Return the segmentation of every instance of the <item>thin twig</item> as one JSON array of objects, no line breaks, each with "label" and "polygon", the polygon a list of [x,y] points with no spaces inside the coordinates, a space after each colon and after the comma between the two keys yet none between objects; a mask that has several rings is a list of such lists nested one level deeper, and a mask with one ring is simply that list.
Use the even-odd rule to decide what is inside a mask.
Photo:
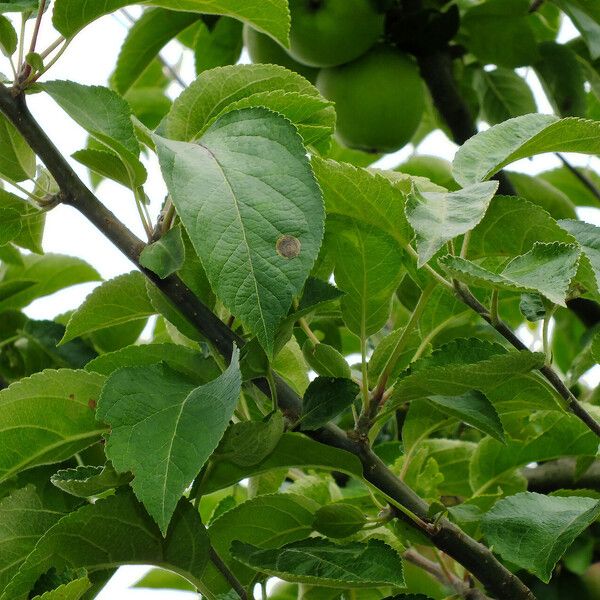
[{"label": "thin twig", "polygon": [[534,13],[538,10],[540,9],[544,2],[544,0],[533,0],[529,8],[528,12],[530,13]]},{"label": "thin twig", "polygon": [[225,578],[235,591],[241,600],[248,600],[248,595],[245,589],[232,572],[223,561],[211,545],[209,551],[210,560],[219,571]]},{"label": "thin twig", "polygon": [[35,52],[39,33],[42,20],[47,2],[47,0],[40,0],[38,12],[36,18],[33,32],[29,50],[30,54]]}]

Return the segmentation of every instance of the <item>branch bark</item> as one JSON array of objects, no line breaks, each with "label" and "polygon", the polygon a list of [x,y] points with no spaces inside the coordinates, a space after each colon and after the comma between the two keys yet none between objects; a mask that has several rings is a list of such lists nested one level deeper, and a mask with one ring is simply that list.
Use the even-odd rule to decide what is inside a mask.
[{"label": "branch bark", "polygon": [[[230,359],[234,344],[243,345],[243,341],[214,314],[200,302],[176,275],[162,280],[139,264],[139,255],[145,244],[127,229],[95,196],[78,177],[28,110],[23,95],[14,96],[9,88],[0,84],[0,110],[13,124],[40,158],[59,185],[62,201],[76,209],[91,222],[161,290],[179,310],[215,347],[225,358]],[[408,522],[424,533],[437,547],[460,563],[482,583],[489,593],[501,600],[535,600],[534,595],[518,578],[501,564],[487,547],[471,538],[444,517],[433,525],[429,516],[429,505],[385,466],[366,444],[351,439],[335,425],[329,425],[311,434],[318,441],[350,452],[359,458],[363,466],[363,477],[384,494],[393,505],[405,507],[427,525],[424,531],[413,521]],[[276,376],[276,389],[279,406],[290,421],[294,422],[300,417],[302,406],[301,398],[280,378]],[[269,396],[269,385],[265,379],[254,381],[259,389]],[[398,511],[401,518],[406,518],[402,512]]]},{"label": "branch bark", "polygon": [[528,490],[535,492],[546,494],[561,489],[587,489],[600,490],[600,461],[596,461],[582,474],[576,478],[576,460],[566,458],[542,464],[534,468],[525,468],[522,472],[528,483]]}]

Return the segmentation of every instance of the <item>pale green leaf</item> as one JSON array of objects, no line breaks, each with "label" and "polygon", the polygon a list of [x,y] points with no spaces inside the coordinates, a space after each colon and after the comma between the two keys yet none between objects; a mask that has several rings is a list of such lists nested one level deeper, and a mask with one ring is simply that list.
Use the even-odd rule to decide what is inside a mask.
[{"label": "pale green leaf", "polygon": [[351,374],[350,366],[342,354],[332,346],[322,343],[314,343],[311,339],[307,338],[302,348],[303,355],[308,365],[319,375],[327,377],[351,379]]},{"label": "pale green leaf", "polygon": [[178,98],[166,119],[165,130],[169,138],[184,141],[195,141],[223,114],[236,110],[261,106],[282,114],[296,125],[306,144],[312,144],[328,139],[334,131],[335,113],[330,102],[321,97],[315,87],[298,74],[276,65],[251,64],[228,66],[203,72]]},{"label": "pale green leaf", "polygon": [[491,125],[496,124],[515,117],[536,112],[536,103],[532,92],[528,84],[512,70],[504,68],[498,68],[491,71],[479,70],[475,73],[473,84],[482,108],[482,118]]},{"label": "pale green leaf", "polygon": [[580,245],[583,253],[588,259],[594,273],[596,281],[597,289],[600,290],[600,227],[582,221],[572,220],[559,220],[559,225],[576,239]]},{"label": "pale green leaf", "polygon": [[2,114],[0,114],[0,147],[2,147],[2,152],[0,155],[0,177],[4,176],[10,180],[17,182],[25,180],[31,179],[35,176],[36,166],[36,156],[27,143],[11,122]]},{"label": "pale green leaf", "polygon": [[118,370],[109,377],[103,389],[98,405],[98,416],[112,426],[105,453],[118,472],[132,471],[135,475],[132,486],[136,494],[159,525],[162,532],[166,533],[171,517],[180,498],[217,446],[225,431],[238,401],[241,385],[237,351],[228,369],[216,379],[198,387],[186,381],[182,376],[165,365],[134,367]]},{"label": "pale green leaf", "polygon": [[180,12],[158,8],[145,11],[142,15],[131,27],[119,53],[115,70],[112,79],[112,83],[117,92],[123,95],[131,88],[165,45],[182,31],[200,19],[202,15],[198,13]]},{"label": "pale green leaf", "polygon": [[313,538],[292,543],[275,550],[263,550],[253,545],[234,540],[231,551],[235,558],[258,571],[289,581],[315,584],[320,586],[358,588],[390,585],[398,587],[404,586],[402,562],[397,552],[380,540],[372,539],[367,543],[351,542],[343,545],[339,545],[324,539]]},{"label": "pale green leaf", "polygon": [[[214,547],[225,562],[231,567],[238,578],[245,584],[250,583],[255,573],[232,558],[230,552],[232,541],[237,540],[264,548],[277,548],[285,544],[304,539],[312,533],[314,514],[319,506],[314,500],[292,493],[263,495],[247,501],[228,511],[214,521],[209,528],[209,536]],[[223,577],[212,567],[203,579],[212,590],[224,592],[229,588]]]},{"label": "pale green leaf", "polygon": [[145,278],[141,273],[134,271],[127,274],[121,275],[100,285],[88,296],[84,302],[71,316],[67,325],[66,331],[61,343],[65,343],[77,337],[102,329],[138,320],[146,319],[156,312],[149,299],[146,291]]},{"label": "pale green leaf", "polygon": [[485,395],[475,390],[472,390],[460,396],[451,396],[433,395],[426,398],[436,408],[449,415],[457,418],[498,440],[504,443],[504,433],[502,425],[497,412],[493,405]]},{"label": "pale green leaf", "polygon": [[246,478],[276,469],[297,467],[339,471],[358,477],[362,477],[362,466],[357,457],[350,453],[315,441],[303,435],[288,432],[283,434],[276,447],[263,461],[250,467],[242,467],[228,461],[219,461],[211,462],[211,468],[204,480],[201,489],[204,494],[208,494],[214,491],[226,488]]},{"label": "pale green leaf", "polygon": [[600,154],[600,122],[575,118],[560,119],[554,115],[536,114],[529,114],[506,121],[476,135],[469,140],[458,150],[453,163],[453,174],[458,183],[464,186],[487,179],[507,165],[517,160],[548,152],[576,152],[593,155]]},{"label": "pale green leaf", "polygon": [[483,530],[487,540],[498,554],[511,563],[532,573],[545,582],[549,582],[556,564],[576,538],[600,517],[600,502],[592,498],[572,496],[568,497],[550,496],[534,493],[525,492],[500,500],[483,518]]},{"label": "pale green leaf", "polygon": [[23,12],[28,12],[37,10],[39,6],[39,0],[8,0],[0,3],[0,13]]},{"label": "pale green leaf", "polygon": [[176,226],[168,231],[157,241],[145,247],[140,255],[140,264],[144,267],[152,271],[162,278],[167,277],[180,269],[184,263],[185,257],[185,249],[180,226]]},{"label": "pale green leaf", "polygon": [[88,466],[84,465],[69,469],[61,469],[50,478],[51,483],[63,491],[77,497],[86,498],[99,495],[105,492],[127,484],[130,482],[133,477],[130,473],[119,474],[114,469],[110,462],[102,466]]},{"label": "pale green leaf", "polygon": [[4,207],[0,206],[0,246],[4,246],[12,241],[20,234],[22,226],[21,225],[21,216],[19,212],[12,208]]},{"label": "pale green leaf", "polygon": [[39,254],[43,254],[42,244],[42,240],[45,222],[45,213],[18,197],[6,191],[0,189],[0,210],[4,209],[14,211],[19,215],[20,226],[19,231],[11,241],[18,246]]},{"label": "pale green leaf", "polygon": [[437,193],[433,192],[423,192],[415,185],[408,197],[406,205],[406,217],[416,233],[416,243],[418,255],[417,267],[422,267],[449,241],[472,230],[483,218],[490,203],[498,188],[498,181],[476,184],[454,192]]},{"label": "pale green leaf", "polygon": [[[242,3],[237,0],[152,0],[147,3],[168,9],[209,14],[223,14],[239,19],[268,34],[287,46],[290,20],[288,5],[286,0],[246,0]],[[140,4],[143,0],[96,0],[92,3],[75,0],[56,0],[53,18],[53,23],[56,29],[67,38],[72,37],[93,20],[131,4]]]},{"label": "pale green leaf", "polygon": [[144,183],[147,174],[145,169],[139,160],[140,147],[134,132],[131,116],[131,110],[126,101],[113,91],[107,88],[99,86],[86,86],[70,81],[54,81],[43,83],[43,90],[48,93],[67,114],[93,137],[118,155],[127,169],[131,186],[136,187]]},{"label": "pale green leaf", "polygon": [[552,243],[536,243],[528,253],[515,257],[501,272],[497,274],[465,259],[449,255],[442,257],[438,262],[452,277],[473,285],[515,292],[537,292],[549,299],[552,303],[565,306],[570,284],[577,272],[580,253],[578,248],[572,244]]},{"label": "pale green leaf", "polygon": [[130,491],[87,505],[68,515],[47,531],[18,571],[2,596],[2,600],[27,600],[30,591],[40,575],[52,568],[59,570],[85,568],[89,574],[126,564],[145,564],[159,566],[176,571],[200,588],[202,575],[208,560],[208,541],[206,531],[196,510],[185,500],[181,500],[165,539]]},{"label": "pale green leaf", "polygon": [[86,148],[72,153],[72,157],[92,171],[93,173],[115,181],[126,187],[130,187],[130,176],[125,165],[117,155],[113,152],[108,150],[92,148]]},{"label": "pale green leaf", "polygon": [[88,371],[95,372],[108,376],[122,367],[147,366],[163,362],[172,369],[199,383],[205,383],[217,377],[220,371],[213,359],[186,347],[170,343],[158,344],[153,343],[129,346],[116,351],[104,354],[89,362],[84,368]]},{"label": "pale green leaf", "polygon": [[600,58],[600,6],[593,0],[553,0],[569,17],[585,39],[589,49],[591,57],[594,59]]},{"label": "pale green leaf", "polygon": [[0,49],[5,56],[11,56],[16,51],[18,40],[17,34],[11,22],[8,18],[1,16],[0,19]]},{"label": "pale green leaf", "polygon": [[[257,336],[268,355],[272,355],[277,327],[290,308],[293,297],[299,294],[318,254],[323,230],[324,211],[321,193],[312,173],[305,149],[292,125],[281,116],[261,108],[253,108],[226,114],[211,126],[197,144],[178,142],[156,137],[161,168],[178,213],[205,268],[212,286],[220,300]],[[207,189],[213,190],[212,194],[202,193]]]},{"label": "pale green leaf", "polygon": [[[477,496],[487,491],[495,491],[494,487],[500,479],[516,469],[532,462],[545,461],[567,456],[596,456],[598,443],[596,436],[573,415],[554,411],[537,413],[529,418],[533,428],[534,436],[524,441],[509,440],[506,445],[488,437],[480,442],[471,460],[470,475],[471,485]],[[527,422],[521,416],[520,421],[521,429]]]},{"label": "pale green leaf", "polygon": [[48,591],[39,596],[35,596],[33,600],[80,600],[92,585],[87,577],[82,577],[61,585],[53,590]]},{"label": "pale green leaf", "polygon": [[0,482],[21,471],[38,465],[59,462],[86,448],[99,439],[106,429],[95,420],[95,406],[104,380],[102,376],[81,371],[62,370],[54,371],[48,370],[17,382],[0,392],[0,444],[4,449],[0,456]]}]

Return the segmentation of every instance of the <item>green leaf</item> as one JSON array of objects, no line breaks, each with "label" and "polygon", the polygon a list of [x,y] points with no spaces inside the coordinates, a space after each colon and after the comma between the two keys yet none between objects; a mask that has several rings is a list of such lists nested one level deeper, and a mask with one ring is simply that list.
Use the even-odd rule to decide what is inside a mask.
[{"label": "green leaf", "polygon": [[594,155],[600,153],[600,122],[575,118],[560,119],[552,115],[531,114],[512,119],[477,134],[465,143],[458,151],[453,162],[453,174],[458,183],[464,186],[487,179],[507,165],[517,160],[548,152],[577,152]]},{"label": "green leaf", "polygon": [[468,260],[450,255],[442,257],[438,262],[452,277],[472,285],[516,292],[540,293],[555,304],[565,306],[570,284],[577,272],[580,253],[578,248],[571,244],[554,243],[550,244],[536,243],[531,251],[523,255],[515,257],[498,275]]},{"label": "green leaf", "polygon": [[[562,167],[540,173],[538,177],[554,186],[564,193],[571,201],[575,206],[600,206],[600,201],[591,190],[586,187],[577,177],[577,176],[566,167]],[[595,186],[600,186],[600,176],[592,169],[583,167],[579,167],[577,171],[585,176],[593,182]],[[571,215],[572,218],[577,215]]]},{"label": "green leaf", "polygon": [[17,34],[10,20],[3,16],[0,19],[0,49],[5,56],[11,56],[16,51],[18,42]]},{"label": "green leaf", "polygon": [[45,532],[63,517],[66,511],[62,511],[55,507],[46,505],[34,486],[30,484],[23,488],[17,490],[0,500],[0,593],[4,590],[11,578]]},{"label": "green leaf", "polygon": [[[228,511],[214,521],[209,528],[209,535],[213,546],[223,560],[231,567],[238,578],[245,584],[250,583],[256,573],[234,560],[230,553],[231,544],[235,539],[264,548],[277,548],[285,544],[304,539],[313,532],[312,524],[318,505],[314,500],[292,493],[259,496],[247,501]],[[203,580],[214,591],[227,591],[229,587],[220,574],[211,568]]]},{"label": "green leaf", "polygon": [[585,39],[589,49],[591,57],[595,60],[600,57],[600,9],[597,3],[593,0],[553,0],[569,17]]},{"label": "green leaf", "polygon": [[600,517],[600,502],[591,498],[573,496],[569,497],[547,496],[535,493],[524,492],[504,499],[498,502],[483,518],[483,529],[485,536],[496,552],[509,562],[529,571],[546,583],[550,580],[555,565],[576,538]]},{"label": "green leaf", "polygon": [[348,503],[342,502],[323,506],[316,511],[313,525],[314,529],[320,533],[330,538],[344,538],[354,534],[361,530],[367,523],[366,519],[362,511],[353,505]]},{"label": "green leaf", "polygon": [[185,249],[180,226],[176,226],[168,231],[157,241],[145,247],[140,256],[140,264],[144,267],[152,271],[164,279],[181,268],[185,259]]},{"label": "green leaf", "polygon": [[98,281],[100,277],[96,270],[83,260],[70,256],[55,254],[46,254],[42,256],[31,255],[23,256],[23,265],[8,265],[5,271],[3,279],[4,283],[23,281],[34,282],[20,292],[0,302],[0,311],[25,307],[38,298],[49,295],[59,290],[81,283],[93,281]]},{"label": "green leaf", "polygon": [[283,115],[296,125],[306,144],[315,144],[332,136],[335,122],[335,113],[330,102],[322,98],[315,87],[299,75],[280,66],[257,64],[253,65],[237,65],[214,69],[204,72],[180,95],[166,119],[165,130],[169,138],[184,141],[193,141],[199,138],[218,118],[231,111],[261,106]]},{"label": "green leaf", "polygon": [[352,405],[360,391],[359,386],[350,379],[327,377],[317,377],[309,385],[304,395],[303,402],[303,409],[301,419],[301,429],[306,430],[313,430],[318,429],[337,416],[347,408]]},{"label": "green leaf", "polygon": [[600,364],[600,333],[597,333],[594,337],[592,343],[591,351],[595,361]]},{"label": "green leaf", "polygon": [[163,567],[177,572],[202,590],[202,574],[208,561],[208,541],[206,531],[196,510],[185,500],[181,501],[175,514],[167,535],[164,539],[159,530],[130,491],[118,494],[85,506],[69,514],[48,530],[16,574],[2,596],[2,600],[26,600],[38,577],[53,567],[58,570],[83,568],[92,573],[116,567],[123,564],[145,564]]},{"label": "green leaf", "polygon": [[327,232],[335,259],[334,273],[337,286],[345,293],[341,300],[342,316],[348,329],[360,337],[366,337],[375,333],[383,327],[390,314],[392,297],[405,272],[402,263],[405,254],[396,241],[374,225],[335,215],[328,215]]},{"label": "green leaf", "polygon": [[94,148],[86,148],[73,153],[72,157],[96,174],[106,178],[111,179],[128,188],[131,186],[130,177],[126,166],[114,152],[106,150],[102,150]]},{"label": "green leaf", "polygon": [[[405,402],[415,399],[438,395],[460,396],[474,389],[481,391],[495,404],[497,411],[501,413],[495,399],[491,394],[501,390],[510,383],[511,378],[528,373],[543,366],[545,356],[541,353],[533,353],[526,351],[508,352],[501,346],[480,341],[476,340],[458,340],[440,348],[430,357],[421,360],[413,364],[411,373],[397,381],[388,408],[390,410]],[[505,388],[499,396],[509,402],[511,396]]]},{"label": "green leaf", "polygon": [[[321,193],[312,173],[304,148],[292,125],[281,116],[261,108],[254,108],[228,113],[212,125],[197,144],[178,142],[156,137],[161,168],[173,201],[218,297],[258,338],[268,355],[272,355],[277,326],[290,308],[293,297],[299,294],[317,256],[322,238],[324,214]],[[219,194],[199,194],[199,190],[218,189]]]},{"label": "green leaf", "polygon": [[116,91],[123,95],[131,88],[156,57],[162,48],[182,31],[200,19],[201,14],[175,11],[159,8],[144,11],[141,16],[131,27],[119,53],[115,70],[112,78],[112,82]]},{"label": "green leaf", "polygon": [[542,83],[547,96],[556,113],[561,116],[585,117],[587,108],[585,84],[586,80],[576,54],[568,46],[554,42],[545,42],[539,45],[540,59],[534,65],[536,72]]},{"label": "green leaf", "polygon": [[522,293],[519,308],[521,312],[529,322],[536,322],[544,319],[547,313],[547,308],[541,295],[533,293]]},{"label": "green leaf", "polygon": [[362,477],[362,466],[357,457],[350,453],[312,440],[300,434],[287,432],[283,435],[275,448],[263,461],[250,467],[242,467],[228,461],[219,461],[211,462],[211,468],[204,480],[201,489],[204,494],[208,494],[214,491],[226,488],[246,478],[276,469],[298,467],[338,471],[359,477]]},{"label": "green leaf", "polygon": [[0,13],[23,12],[28,12],[37,10],[39,6],[39,0],[8,0],[0,3]]},{"label": "green leaf", "polygon": [[81,371],[62,370],[54,371],[48,370],[23,379],[0,392],[0,445],[5,449],[0,455],[0,482],[21,471],[39,465],[61,461],[84,449],[100,438],[107,429],[96,422],[95,413],[95,404],[104,380],[102,376]]},{"label": "green leaf", "polygon": [[35,600],[79,600],[88,591],[91,586],[90,580],[86,577],[82,577],[61,585],[53,590],[48,591],[39,596],[35,596]]},{"label": "green leaf", "polygon": [[238,63],[243,47],[242,31],[243,27],[242,23],[234,19],[222,16],[211,30],[205,23],[200,23],[198,31],[194,41],[195,66],[197,75],[207,70],[222,66],[232,65]]},{"label": "green leaf", "polygon": [[504,443],[504,433],[501,421],[496,410],[493,405],[485,395],[475,389],[460,396],[444,396],[438,395],[430,396],[426,399],[438,409],[447,414],[453,416]]},{"label": "green leaf", "polygon": [[72,119],[88,132],[91,136],[116,153],[127,169],[131,188],[142,185],[145,181],[147,175],[145,169],[139,160],[140,147],[134,132],[133,125],[131,121],[131,110],[126,101],[113,91],[107,88],[99,86],[86,86],[70,81],[55,81],[44,83],[42,87]]},{"label": "green leaf", "polygon": [[36,166],[36,156],[22,136],[7,118],[2,114],[0,114],[0,146],[3,149],[0,155],[0,177],[3,176],[12,181],[18,182],[31,179],[35,176]]},{"label": "green leaf", "polygon": [[[268,34],[287,47],[290,20],[289,11],[286,0],[249,0],[242,3],[237,0],[151,0],[150,4],[168,9],[195,12],[207,14],[219,14],[226,15],[239,19]],[[53,17],[53,24],[60,33],[67,38],[71,38],[85,26],[101,16],[115,11],[130,4],[140,4],[143,0],[103,0],[91,3],[83,3],[79,0],[56,0]]]},{"label": "green leaf", "polygon": [[206,383],[219,375],[220,371],[213,359],[186,347],[170,343],[158,344],[153,343],[129,346],[116,351],[104,354],[89,362],[85,367],[87,371],[99,373],[107,376],[121,368],[128,367],[153,365],[163,362],[173,370],[181,373],[189,379],[202,383]]},{"label": "green leaf", "polygon": [[227,460],[237,465],[244,467],[256,465],[265,459],[276,447],[284,431],[284,420],[281,412],[274,412],[264,421],[244,421],[230,425],[226,431],[214,454],[215,460]]},{"label": "green leaf", "polygon": [[307,338],[302,348],[303,355],[308,365],[318,374],[327,377],[342,378],[351,379],[351,371],[347,361],[341,353],[333,347],[327,344],[321,343],[315,343],[310,339]]},{"label": "green leaf", "polygon": [[482,118],[491,125],[495,125],[511,118],[520,116],[530,113],[535,113],[537,109],[533,93],[527,83],[512,70],[504,68],[497,68],[491,71],[482,69],[475,72],[473,84],[481,105]]},{"label": "green leaf", "polygon": [[236,559],[257,570],[288,581],[306,583],[327,587],[344,587],[355,588],[391,585],[400,587],[404,586],[402,562],[397,552],[378,539],[371,539],[366,543],[352,542],[341,545],[322,539],[313,538],[289,544],[274,550],[263,550],[250,544],[234,541],[231,550]]},{"label": "green leaf", "polygon": [[[471,485],[477,496],[487,491],[495,491],[493,487],[502,478],[516,469],[532,462],[552,460],[556,458],[568,456],[595,456],[597,449],[597,439],[593,433],[574,416],[554,411],[537,413],[530,417],[530,421],[533,437],[524,441],[510,439],[505,446],[494,439],[488,438],[481,441],[472,457],[470,471]],[[520,428],[524,426],[523,418],[528,418],[522,413],[520,419]]]},{"label": "green leaf", "polygon": [[531,64],[537,58],[537,44],[528,14],[529,0],[490,0],[486,2],[469,8],[461,19],[461,29],[466,34],[465,45],[483,64],[495,64],[500,66],[512,68]]},{"label": "green leaf", "polygon": [[523,198],[547,211],[554,219],[573,218],[577,216],[574,204],[566,194],[550,183],[539,176],[532,176],[512,171],[507,174],[516,191],[516,196]]},{"label": "green leaf", "polygon": [[574,220],[559,220],[558,225],[574,237],[580,245],[583,253],[590,263],[595,276],[597,288],[600,291],[600,227],[580,221]]},{"label": "green leaf", "polygon": [[39,254],[43,254],[42,244],[42,240],[45,222],[45,213],[36,208],[22,199],[4,190],[0,190],[0,210],[9,210],[18,213],[20,225],[19,231],[12,239],[13,243],[23,248]]},{"label": "green leaf", "polygon": [[76,497],[87,498],[93,496],[97,496],[107,491],[126,485],[131,481],[133,477],[130,473],[117,474],[110,462],[102,466],[87,466],[83,465],[75,468],[60,470],[50,478],[52,484],[63,491]]},{"label": "green leaf", "polygon": [[21,231],[21,216],[19,212],[11,208],[0,207],[0,246],[6,245],[17,237]]},{"label": "green leaf", "polygon": [[238,353],[236,352],[228,369],[217,379],[198,387],[182,379],[181,375],[165,365],[131,367],[119,370],[108,377],[98,404],[98,416],[112,426],[105,453],[118,472],[130,471],[135,474],[132,486],[137,496],[144,504],[165,535],[178,501],[217,446],[225,431],[238,401],[241,388]]},{"label": "green leaf", "polygon": [[408,197],[406,205],[406,217],[416,233],[416,243],[419,256],[417,266],[421,267],[425,264],[449,241],[472,230],[483,218],[490,203],[498,188],[498,181],[476,184],[454,192],[437,193],[433,192],[423,192],[415,185]]},{"label": "green leaf", "polygon": [[71,316],[67,325],[66,331],[61,343],[65,343],[77,337],[105,328],[123,324],[132,321],[146,319],[157,312],[149,301],[146,291],[145,278],[141,273],[134,271],[127,274],[121,275],[100,285],[88,296],[84,302]]}]

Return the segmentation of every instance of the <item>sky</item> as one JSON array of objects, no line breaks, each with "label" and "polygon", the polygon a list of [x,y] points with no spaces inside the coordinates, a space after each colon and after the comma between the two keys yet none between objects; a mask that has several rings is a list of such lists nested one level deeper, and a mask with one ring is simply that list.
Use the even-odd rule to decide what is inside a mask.
[{"label": "sky", "polygon": [[[79,83],[93,85],[105,85],[113,69],[120,46],[127,32],[127,20],[121,16],[107,16],[95,22],[73,41],[60,61],[53,67],[44,80],[71,79]],[[75,210],[66,206],[59,206],[48,213],[44,241],[45,251],[77,256],[89,262],[107,279],[132,270],[133,266],[90,224]],[[66,157],[85,146],[87,134],[69,119],[47,95],[37,94],[28,98],[29,107],[48,134]],[[127,589],[148,569],[144,567],[123,567],[98,597],[99,600],[188,600],[198,596],[190,593]],[[30,317],[39,319],[52,318],[58,314],[77,307],[97,284],[82,284],[36,301],[25,311]],[[97,196],[131,229],[143,239],[143,232],[131,193],[123,187],[113,182],[105,181],[98,187]],[[155,217],[165,196],[166,189],[156,160],[145,161],[149,175],[145,189],[151,200],[151,215]],[[427,137],[418,148],[419,154],[430,154],[452,160],[457,147],[440,131]],[[550,154],[512,164],[511,169],[533,174],[559,166],[559,160]],[[539,112],[552,113],[549,104],[534,73],[524,69],[519,71],[528,81],[534,90]],[[380,160],[376,166],[383,168],[394,167],[408,157],[415,149],[410,146]],[[41,31],[38,49],[44,49],[58,37],[50,25],[50,19],[46,18]],[[572,164],[592,167],[600,173],[600,160],[579,155],[569,155]],[[171,44],[162,51],[162,56],[172,64],[178,64],[181,57],[177,44]],[[600,210],[591,209],[580,212],[580,218],[600,225]],[[189,82],[193,80],[193,66],[189,55],[182,63],[182,77]],[[572,25],[566,21],[559,38],[564,42],[577,34]],[[75,169],[85,181],[89,181],[85,168],[71,161]],[[175,97],[182,89],[174,84],[170,90]],[[8,64],[0,62],[0,72],[8,72]],[[598,381],[598,372],[588,376],[590,381]],[[130,7],[129,14],[139,14],[139,8]],[[242,62],[247,62],[247,56],[243,55]]]}]

